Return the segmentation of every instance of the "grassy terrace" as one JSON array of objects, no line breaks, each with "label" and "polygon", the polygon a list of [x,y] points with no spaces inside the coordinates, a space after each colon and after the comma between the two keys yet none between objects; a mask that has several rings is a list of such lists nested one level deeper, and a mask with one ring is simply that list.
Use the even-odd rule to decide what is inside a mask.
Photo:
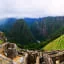
[{"label": "grassy terrace", "polygon": [[64,35],[61,36],[51,42],[43,48],[43,49],[47,51],[56,50],[64,50]]}]

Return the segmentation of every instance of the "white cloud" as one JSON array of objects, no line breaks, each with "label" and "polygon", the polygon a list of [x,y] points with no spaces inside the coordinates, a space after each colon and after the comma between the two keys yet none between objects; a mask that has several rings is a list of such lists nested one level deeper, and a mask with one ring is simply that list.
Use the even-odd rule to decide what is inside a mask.
[{"label": "white cloud", "polygon": [[55,16],[58,15],[56,16],[60,15],[64,15],[64,0],[0,0],[0,18],[3,17],[38,17],[51,16]]}]

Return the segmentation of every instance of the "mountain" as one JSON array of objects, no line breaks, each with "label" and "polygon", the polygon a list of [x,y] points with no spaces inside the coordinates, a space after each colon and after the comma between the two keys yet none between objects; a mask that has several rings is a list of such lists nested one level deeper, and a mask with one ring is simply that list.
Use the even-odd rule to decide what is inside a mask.
[{"label": "mountain", "polygon": [[2,25],[6,23],[6,18],[2,19],[0,19],[0,25]]},{"label": "mountain", "polygon": [[[56,17],[45,17],[40,21],[36,21],[32,24],[30,28],[32,32],[36,39],[41,41],[45,40],[50,39],[50,40],[55,38],[59,36],[63,33],[64,33],[63,26],[64,28],[64,16],[58,16]],[[60,32],[60,33],[59,34],[59,32]],[[52,36],[52,37],[51,38],[51,36]]]},{"label": "mountain", "polygon": [[9,31],[13,25],[16,21],[16,18],[3,18],[5,19],[1,19],[0,22],[0,30],[3,31]]},{"label": "mountain", "polygon": [[55,17],[50,17],[36,18],[28,18],[20,19],[12,18],[8,18],[0,20],[0,24],[1,22],[0,26],[0,30],[5,32],[5,33],[8,38],[9,41],[10,39],[10,41],[18,43],[18,42],[24,44],[31,43],[32,45],[32,41],[34,43],[37,41],[40,43],[44,41],[48,42],[47,43],[47,44],[51,41],[55,39],[61,35],[64,34],[64,16],[59,16]]},{"label": "mountain", "polygon": [[38,21],[38,22],[42,20],[44,18],[24,18],[25,21],[30,28],[32,24],[36,21]]},{"label": "mountain", "polygon": [[35,43],[36,41],[32,33],[27,25],[23,19],[19,19],[18,21],[17,19],[13,26],[8,35],[8,40],[12,42],[16,42],[17,43],[22,44]]},{"label": "mountain", "polygon": [[54,40],[52,41],[43,48],[43,49],[47,51],[56,50],[64,50],[64,34]]},{"label": "mountain", "polygon": [[43,18],[24,18],[25,21],[29,27],[34,36],[35,36],[36,40],[42,40],[43,38],[42,34],[40,33],[41,27],[40,26],[40,22],[43,21]]}]

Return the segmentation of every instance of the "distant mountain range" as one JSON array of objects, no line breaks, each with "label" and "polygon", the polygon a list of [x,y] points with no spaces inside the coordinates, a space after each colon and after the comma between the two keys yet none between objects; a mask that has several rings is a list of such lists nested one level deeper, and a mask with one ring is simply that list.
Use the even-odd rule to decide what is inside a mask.
[{"label": "distant mountain range", "polygon": [[15,23],[17,19],[15,18],[3,18],[5,19],[1,19],[0,22],[0,30],[3,31],[9,31],[14,23]]},{"label": "distant mountain range", "polygon": [[60,16],[56,17],[51,17],[37,18],[26,18],[22,19],[10,18],[1,19],[0,22],[0,30],[5,32],[10,41],[14,42],[18,42],[24,44],[30,43],[30,42],[34,43],[38,41],[42,42],[45,41],[50,41],[56,38],[64,33],[64,16]]}]

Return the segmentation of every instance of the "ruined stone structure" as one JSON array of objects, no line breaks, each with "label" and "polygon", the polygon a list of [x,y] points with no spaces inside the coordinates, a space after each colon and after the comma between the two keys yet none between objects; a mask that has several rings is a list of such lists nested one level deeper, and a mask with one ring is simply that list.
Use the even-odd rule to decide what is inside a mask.
[{"label": "ruined stone structure", "polygon": [[24,51],[25,56],[24,57],[24,64],[42,64],[43,62],[42,58],[43,59],[42,57],[44,57],[40,55],[44,54],[38,51],[34,51],[28,50],[29,51]]},{"label": "ruined stone structure", "polygon": [[[19,60],[15,63],[18,64],[64,64],[64,51],[60,51],[60,50],[48,52],[43,52],[38,50],[32,51],[34,50],[28,50],[22,49],[24,50],[20,49],[22,51],[17,51],[17,47],[16,44],[12,43],[8,43],[10,42],[2,44],[2,49],[4,50],[2,50],[5,56],[13,60],[16,56],[20,56],[21,57],[20,62],[18,62]],[[10,64],[8,59],[7,62],[8,63]],[[5,63],[5,58],[4,61]],[[1,62],[3,61],[0,61],[0,63]],[[3,59],[3,58],[2,57],[2,59]],[[1,64],[2,64],[3,63],[1,63]],[[14,64],[14,63],[13,62],[13,64]]]},{"label": "ruined stone structure", "polygon": [[47,52],[43,54],[44,62],[45,60],[46,64],[62,64],[64,61],[64,51],[53,51],[51,52]]},{"label": "ruined stone structure", "polygon": [[[29,51],[31,50],[27,51],[24,51],[23,55],[25,52],[24,60],[24,64],[64,64],[64,51],[58,51],[60,50],[55,51],[47,52],[36,51],[38,52],[34,51]],[[26,52],[27,52],[27,53],[26,54]]]},{"label": "ruined stone structure", "polygon": [[10,58],[13,58],[17,56],[18,55],[17,48],[16,44],[12,43],[5,43],[1,46],[3,46],[3,51],[6,56]]}]

